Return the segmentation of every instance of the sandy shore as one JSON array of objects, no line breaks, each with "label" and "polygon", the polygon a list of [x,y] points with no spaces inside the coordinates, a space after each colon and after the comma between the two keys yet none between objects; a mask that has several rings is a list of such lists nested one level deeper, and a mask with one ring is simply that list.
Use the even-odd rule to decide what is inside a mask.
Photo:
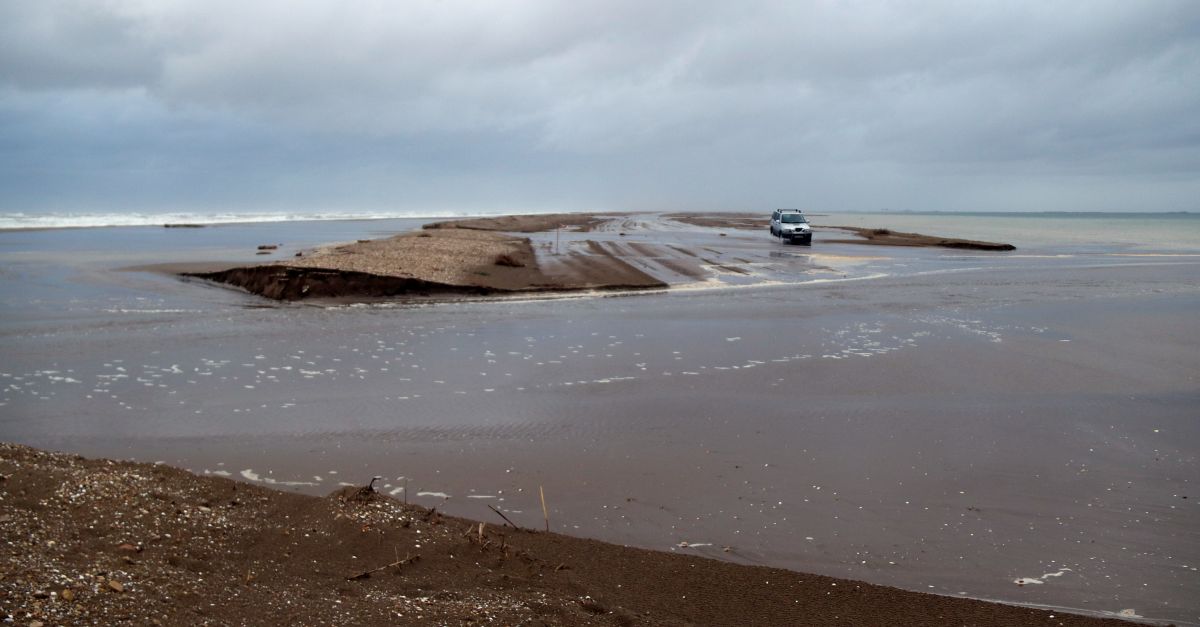
[{"label": "sandy shore", "polygon": [[0,615],[19,624],[101,623],[108,624],[389,624],[474,623],[582,625],[697,624],[826,625],[830,624],[1117,625],[1119,621],[911,592],[853,581],[630,548],[509,526],[499,517],[484,523],[446,516],[360,487],[345,487],[323,498],[279,492],[211,476],[197,476],[169,466],[92,459],[0,443],[0,528],[6,540],[0,575]]}]

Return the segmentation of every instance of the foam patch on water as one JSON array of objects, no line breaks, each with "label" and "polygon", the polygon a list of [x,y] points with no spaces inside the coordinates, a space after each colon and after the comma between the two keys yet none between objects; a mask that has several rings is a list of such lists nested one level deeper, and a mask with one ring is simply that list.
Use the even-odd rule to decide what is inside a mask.
[{"label": "foam patch on water", "polygon": [[1021,585],[1034,584],[1039,585],[1044,584],[1046,579],[1060,577],[1072,570],[1068,568],[1063,568],[1058,571],[1044,574],[1037,578],[1031,577],[1021,577],[1014,580],[1017,585]]},{"label": "foam patch on water", "polygon": [[425,496],[446,499],[448,499],[452,497],[446,493],[440,492],[426,491],[418,492],[416,496],[421,497]]},{"label": "foam patch on water", "polygon": [[245,469],[240,471],[240,475],[244,478],[250,481],[257,482],[269,485],[292,486],[314,486],[319,484],[313,482],[297,481],[280,481],[270,477],[264,477],[253,471],[253,469]]}]

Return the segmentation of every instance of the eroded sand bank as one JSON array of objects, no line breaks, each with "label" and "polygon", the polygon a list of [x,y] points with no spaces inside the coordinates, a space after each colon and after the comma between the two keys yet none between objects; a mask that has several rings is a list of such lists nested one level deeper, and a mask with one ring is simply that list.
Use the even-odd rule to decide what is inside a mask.
[{"label": "eroded sand bank", "polygon": [[601,255],[585,263],[569,264],[548,273],[538,261],[528,238],[484,230],[460,228],[437,228],[381,239],[331,246],[284,262],[189,274],[198,277],[234,285],[265,297],[282,300],[296,300],[305,298],[380,297],[404,295],[483,294],[602,289],[638,289],[666,287],[662,282],[613,257]]}]

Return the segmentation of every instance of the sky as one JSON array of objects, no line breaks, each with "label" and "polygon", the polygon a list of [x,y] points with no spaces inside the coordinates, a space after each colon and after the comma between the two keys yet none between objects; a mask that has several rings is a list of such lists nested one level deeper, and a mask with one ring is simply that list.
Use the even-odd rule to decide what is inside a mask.
[{"label": "sky", "polygon": [[184,0],[0,0],[0,212],[173,211],[410,211],[761,210],[784,206],[826,211],[1200,211],[1200,3],[1193,0],[963,1],[547,0],[358,0],[347,2]]}]

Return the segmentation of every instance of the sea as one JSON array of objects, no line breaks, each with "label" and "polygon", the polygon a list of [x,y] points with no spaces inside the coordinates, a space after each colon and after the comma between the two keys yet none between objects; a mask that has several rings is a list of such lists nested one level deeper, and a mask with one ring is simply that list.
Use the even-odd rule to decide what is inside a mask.
[{"label": "sea", "polygon": [[812,247],[785,247],[762,232],[691,228],[571,235],[667,243],[763,270],[762,280],[716,270],[719,280],[667,290],[435,302],[279,303],[169,272],[182,264],[258,262],[260,245],[274,245],[273,260],[324,244],[390,236],[449,215],[331,214],[0,214],[0,440],[80,454],[167,463],[205,474],[317,495],[377,477],[393,497],[486,521],[492,504],[520,524],[541,525],[540,491],[546,493],[552,528],[563,533],[667,551],[857,579],[926,592],[1184,624],[1200,622],[1200,214],[812,212],[812,224],[868,227],[1015,244],[1012,252],[877,247],[835,242],[847,236],[819,230]]}]

